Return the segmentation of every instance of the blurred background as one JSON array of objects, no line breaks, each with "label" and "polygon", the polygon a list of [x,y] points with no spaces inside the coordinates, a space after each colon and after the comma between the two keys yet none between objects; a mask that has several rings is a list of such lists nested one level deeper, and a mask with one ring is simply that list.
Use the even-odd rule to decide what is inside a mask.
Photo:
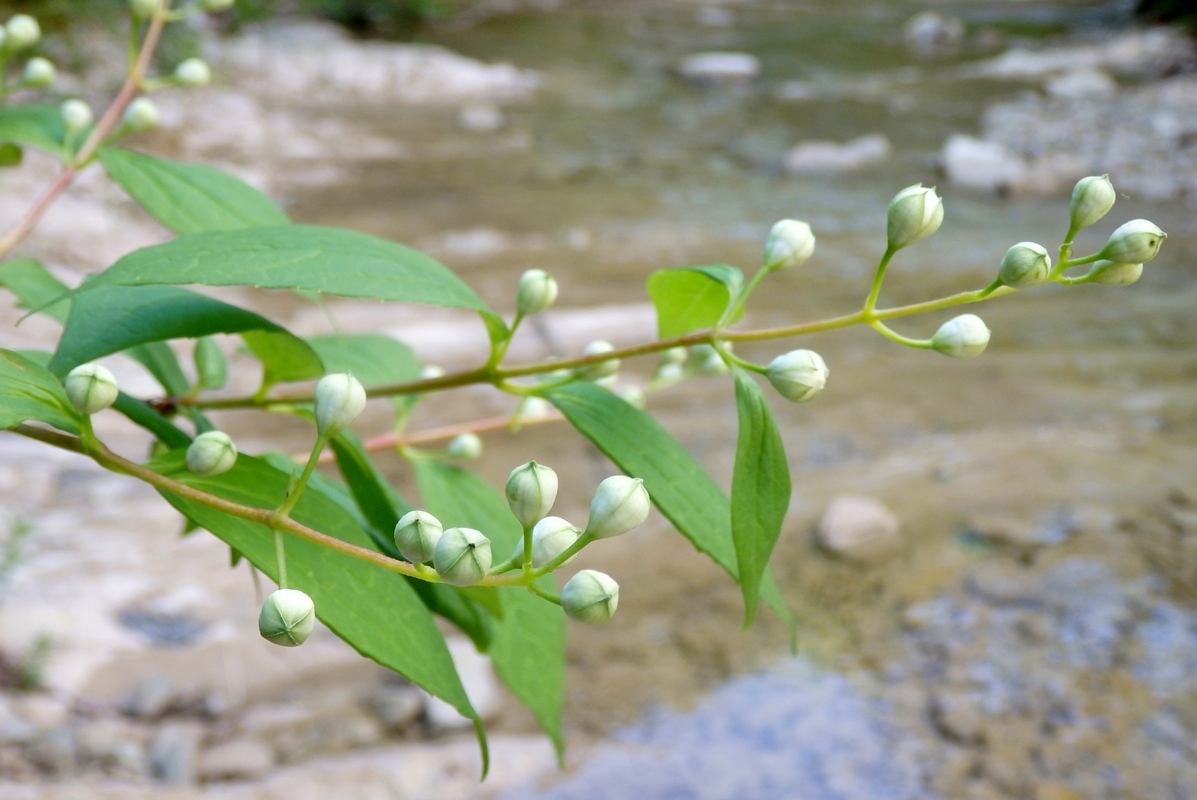
[{"label": "blurred background", "polygon": [[[7,798],[693,798],[1106,800],[1197,796],[1197,221],[1197,59],[1190,2],[773,0],[239,1],[232,13],[173,27],[158,59],[163,73],[193,54],[213,63],[212,87],[156,93],[164,124],[132,146],[231,170],[276,196],[296,221],[347,226],[424,248],[467,279],[494,308],[510,312],[519,273],[540,266],[561,282],[559,304],[512,346],[512,361],[578,353],[594,337],[628,345],[656,334],[643,282],[658,267],[718,263],[755,268],[770,224],[783,216],[809,220],[819,239],[814,260],[776,277],[752,300],[745,325],[761,328],[846,313],[862,302],[884,243],[886,203],[909,183],[937,184],[948,210],[941,232],[895,259],[881,301],[896,305],[987,285],[1010,244],[1036,240],[1054,253],[1068,225],[1068,195],[1078,177],[1108,172],[1120,196],[1111,215],[1078,238],[1077,253],[1094,252],[1121,221],[1145,216],[1170,234],[1135,286],[1044,287],[976,307],[994,334],[985,356],[966,363],[900,347],[865,329],[740,348],[757,362],[797,345],[819,350],[833,371],[828,389],[809,405],[775,403],[796,484],[773,567],[799,620],[799,657],[790,657],[785,627],[767,615],[742,633],[739,589],[658,517],[636,534],[601,543],[578,565],[606,570],[622,584],[620,612],[600,630],[571,625],[566,698],[567,770],[557,772],[549,746],[464,639],[453,640],[459,667],[492,732],[493,777],[478,787],[476,744],[461,720],[320,630],[302,650],[281,652],[256,636],[257,591],[245,564],[229,570],[226,547],[202,532],[180,539],[181,520],[150,490],[18,437],[0,437],[0,794]],[[476,364],[486,335],[470,315],[346,299],[313,306],[288,293],[219,291],[302,334],[383,330],[447,370]],[[70,284],[167,234],[93,170],[57,206],[23,247]],[[0,5],[40,15],[48,34],[42,49],[68,72],[54,88],[101,106],[123,79],[124,3],[49,1]],[[557,468],[564,488],[555,512],[578,523],[609,462],[561,422],[487,434],[477,469],[494,485],[530,457]],[[649,395],[648,407],[727,487],[734,453],[735,413],[730,380],[705,377]],[[418,409],[413,432],[513,412],[511,397],[465,388]],[[305,425],[227,412],[219,421],[247,452],[310,447]],[[0,178],[0,221],[9,224],[55,173],[55,162],[32,157]],[[6,348],[52,346],[57,327],[3,303]],[[101,414],[99,432],[133,457],[148,447],[139,431]],[[109,364],[132,392],[152,397],[154,383],[117,356]],[[385,452],[379,461],[406,496],[419,497],[406,464]],[[257,387],[252,361],[226,343],[241,392]],[[626,362],[620,385],[645,387],[657,361]],[[906,335],[929,336],[948,314],[896,322]],[[387,430],[381,407],[362,417],[363,435]]]}]

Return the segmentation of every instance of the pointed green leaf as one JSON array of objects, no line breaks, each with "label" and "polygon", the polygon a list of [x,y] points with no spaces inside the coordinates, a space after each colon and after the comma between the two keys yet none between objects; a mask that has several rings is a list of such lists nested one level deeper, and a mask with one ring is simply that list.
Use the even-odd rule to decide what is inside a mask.
[{"label": "pointed green leaf", "polygon": [[735,381],[739,428],[731,494],[731,525],[746,613],[745,626],[751,625],[755,615],[761,582],[789,506],[791,487],[788,465],[780,432],[763,393],[751,376],[741,369],[735,368]]},{"label": "pointed green leaf", "polygon": [[[59,107],[55,105],[26,105],[22,106],[0,106],[0,141],[14,142],[31,145],[57,154],[61,152],[65,133]],[[78,142],[82,142],[86,135],[86,131],[75,137]]]},{"label": "pointed green leaf", "polygon": [[263,364],[263,387],[268,387],[280,382],[299,381],[317,378],[325,374],[324,366],[318,356],[305,341],[283,330],[272,330],[260,329],[243,331],[241,337],[249,349]]},{"label": "pointed green leaf", "polygon": [[[533,595],[524,588],[509,587],[501,591],[504,614],[489,652],[497,672],[507,686],[532,712],[552,741],[560,757],[563,750],[562,716],[565,666],[565,637],[564,614],[561,608]],[[491,540],[495,561],[503,560],[512,553],[524,533],[510,511],[505,497],[474,474],[458,467],[425,461],[416,463],[417,478],[425,507],[446,526],[467,526],[481,531]],[[544,576],[540,585],[548,590],[555,588],[552,576]]]},{"label": "pointed green leaf", "polygon": [[184,163],[117,148],[101,148],[99,158],[110,178],[121,186],[162,225],[178,234],[186,234],[247,228],[286,225],[289,221],[285,213],[267,196],[235,177],[212,167]]},{"label": "pointed green leaf", "polygon": [[405,344],[391,337],[378,334],[336,335],[311,337],[306,340],[320,358],[328,373],[351,372],[367,389],[376,386],[414,380],[420,376],[420,362],[413,350]]},{"label": "pointed green leaf", "polygon": [[69,290],[64,284],[48,272],[43,265],[31,259],[22,258],[0,263],[0,284],[6,287],[16,296],[20,307],[30,310],[35,310],[63,324],[68,316],[71,301],[67,294]]},{"label": "pointed green leaf", "polygon": [[0,429],[7,429],[26,421],[40,421],[70,433],[79,434],[81,416],[70,403],[62,386],[51,372],[30,358],[9,350],[0,350]]},{"label": "pointed green leaf", "polygon": [[[743,275],[738,269],[725,265],[710,265],[659,270],[649,277],[647,287],[648,293],[657,311],[659,338],[670,338],[714,326],[727,310],[731,302],[738,297],[743,285]],[[737,321],[742,315],[742,310],[731,322]]]},{"label": "pointed green leaf", "polygon": [[126,255],[109,269],[86,280],[83,289],[106,285],[196,284],[213,286],[248,285],[263,288],[301,289],[342,296],[371,298],[488,311],[486,305],[470,288],[439,262],[409,247],[354,231],[310,225],[294,225],[191,234]]}]

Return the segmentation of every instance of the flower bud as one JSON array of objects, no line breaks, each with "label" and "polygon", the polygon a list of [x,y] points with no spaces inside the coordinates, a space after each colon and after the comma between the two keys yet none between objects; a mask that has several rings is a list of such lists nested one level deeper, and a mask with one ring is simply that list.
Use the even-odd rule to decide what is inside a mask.
[{"label": "flower bud", "polygon": [[7,49],[14,52],[30,48],[37,44],[41,37],[41,29],[36,19],[26,14],[16,14],[5,24],[5,45]]},{"label": "flower bud", "polygon": [[1051,272],[1051,260],[1046,249],[1036,243],[1022,242],[1011,247],[1002,259],[999,269],[999,278],[1004,285],[1020,289],[1040,285],[1047,280]]},{"label": "flower bud", "polygon": [[1137,281],[1141,276],[1144,264],[1122,263],[1105,260],[1099,260],[1093,264],[1086,277],[1093,282],[1108,285],[1128,285]]},{"label": "flower bud", "polygon": [[423,563],[432,559],[443,532],[443,527],[439,520],[427,512],[416,510],[408,513],[399,520],[394,530],[394,541],[400,553],[412,563]]},{"label": "flower bud", "polygon": [[53,63],[44,57],[35,57],[28,60],[23,71],[22,85],[31,88],[45,88],[50,86],[58,75]]},{"label": "flower bud", "polygon": [[544,418],[554,414],[554,408],[550,402],[542,398],[531,396],[524,399],[520,410],[519,419],[522,422]]},{"label": "flower bud", "polygon": [[233,440],[226,434],[220,431],[210,431],[198,435],[186,450],[186,463],[189,471],[198,475],[211,476],[223,474],[234,467],[238,453]]},{"label": "flower bud", "polygon": [[505,487],[506,497],[512,512],[523,528],[532,527],[549,513],[555,501],[558,490],[558,479],[554,470],[534,461],[530,461],[514,469],[510,474]]},{"label": "flower bud", "polygon": [[91,107],[85,102],[79,99],[68,99],[60,105],[60,113],[65,128],[68,133],[77,133],[93,123],[94,117]]},{"label": "flower bud", "polygon": [[538,269],[531,269],[524,272],[519,280],[517,292],[517,312],[522,316],[529,316],[548,309],[558,296],[558,286],[556,280],[545,271]]},{"label": "flower bud", "polygon": [[202,0],[201,7],[204,11],[211,13],[217,13],[230,9],[234,4],[236,0]]},{"label": "flower bud", "polygon": [[1073,231],[1078,231],[1095,223],[1104,217],[1112,208],[1116,200],[1116,193],[1107,175],[1085,177],[1075,185],[1072,195],[1070,207],[1070,223]]},{"label": "flower bud", "polygon": [[315,392],[315,414],[318,431],[322,434],[330,437],[344,429],[363,411],[366,401],[366,393],[360,382],[349,373],[337,373],[324,376],[317,384]]},{"label": "flower bud", "polygon": [[201,87],[207,85],[211,79],[211,71],[209,65],[203,60],[199,58],[189,58],[178,64],[174,73],[175,80],[181,85],[187,87]]},{"label": "flower bud", "polygon": [[471,432],[464,432],[452,438],[445,448],[445,453],[448,457],[463,460],[473,460],[479,458],[483,451],[483,444],[481,439],[475,434]]},{"label": "flower bud", "polygon": [[942,223],[944,212],[943,204],[933,188],[925,188],[919,183],[900,191],[889,204],[887,216],[887,229],[888,245],[891,250],[898,250],[935,233]]},{"label": "flower bud", "polygon": [[622,534],[640,525],[647,519],[651,506],[649,495],[643,484],[643,480],[620,475],[607,478],[601,482],[592,500],[586,533],[597,539],[608,538]]},{"label": "flower bud", "polygon": [[1138,219],[1125,223],[1115,230],[1100,253],[1102,259],[1123,263],[1144,263],[1154,258],[1167,234],[1148,220]]},{"label": "flower bud", "polygon": [[[715,376],[727,374],[730,369],[717,350],[709,344],[701,344],[693,346],[694,364],[694,374],[705,376]],[[730,352],[732,343],[727,342],[723,344]]]},{"label": "flower bud", "polygon": [[272,643],[287,647],[299,646],[307,640],[313,629],[315,620],[314,605],[309,596],[302,591],[291,589],[279,589],[272,593],[263,604],[258,623],[261,636]]},{"label": "flower bud", "polygon": [[[615,375],[620,369],[620,359],[611,359],[579,368],[579,374],[583,379],[594,381]],[[583,356],[589,356],[609,352],[615,349],[610,343],[602,340],[596,340],[587,345],[583,351]]]},{"label": "flower bud", "polygon": [[643,390],[638,387],[632,386],[625,389],[620,393],[620,397],[629,405],[637,409],[642,410],[645,408],[647,399]]},{"label": "flower bud", "polygon": [[492,564],[491,542],[477,530],[466,528],[451,528],[444,531],[434,550],[433,565],[446,584],[457,586],[466,586],[475,584],[484,579]]},{"label": "flower bud", "polygon": [[429,364],[422,367],[420,374],[420,380],[428,380],[442,377],[446,374],[444,369],[435,364]]},{"label": "flower bud", "polygon": [[603,624],[609,621],[617,609],[619,594],[619,586],[612,578],[604,573],[588,569],[579,571],[564,586],[561,595],[562,607],[571,618],[587,624]]},{"label": "flower bud", "polygon": [[766,241],[763,262],[764,269],[770,270],[796,267],[806,262],[813,254],[815,247],[815,238],[809,224],[800,220],[784,219],[774,224]]},{"label": "flower bud", "polygon": [[971,314],[964,314],[945,322],[931,339],[932,347],[938,352],[956,358],[972,358],[981,354],[985,349],[990,339],[990,331],[978,316]]},{"label": "flower bud", "polygon": [[151,129],[157,126],[159,121],[159,113],[156,105],[149,98],[141,97],[132,101],[127,108],[123,116],[124,125],[131,132],[139,132]]},{"label": "flower bud", "polygon": [[810,350],[801,349],[786,353],[777,357],[768,365],[767,378],[776,390],[785,398],[794,402],[804,402],[810,400],[824,389],[829,373],[829,369],[819,354]]},{"label": "flower bud", "polygon": [[[539,521],[532,530],[532,566],[538,569],[542,568],[555,559],[576,542],[582,532],[563,518],[549,516]],[[517,543],[514,556],[518,558],[523,554],[523,540]],[[563,566],[573,560],[575,556],[563,562]]]},{"label": "flower bud", "polygon": [[685,369],[681,364],[671,363],[663,363],[659,367],[654,375],[650,384],[650,388],[655,389],[662,388],[674,385],[684,380],[686,376]]},{"label": "flower bud", "polygon": [[687,348],[678,346],[666,350],[661,353],[661,365],[682,365],[686,362],[688,355]]},{"label": "flower bud", "polygon": [[129,10],[134,19],[139,20],[147,19],[157,13],[161,5],[161,0],[129,0]]},{"label": "flower bud", "polygon": [[89,363],[74,368],[65,376],[64,385],[68,398],[75,409],[84,414],[91,415],[111,406],[117,398],[119,390],[115,377],[109,370],[99,364]]}]

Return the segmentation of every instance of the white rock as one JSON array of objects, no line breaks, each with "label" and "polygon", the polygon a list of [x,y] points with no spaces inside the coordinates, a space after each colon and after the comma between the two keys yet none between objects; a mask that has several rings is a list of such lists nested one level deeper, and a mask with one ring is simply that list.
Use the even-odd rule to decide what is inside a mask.
[{"label": "white rock", "polygon": [[896,516],[878,501],[866,496],[844,494],[833,498],[820,521],[818,528],[818,538],[821,545],[830,551],[850,560],[865,563],[882,561],[901,547],[900,524]]},{"label": "white rock", "polygon": [[677,71],[683,77],[698,83],[734,86],[747,84],[760,75],[761,64],[758,58],[750,54],[737,52],[705,52],[691,55],[685,58],[678,64]]},{"label": "white rock", "polygon": [[245,737],[231,740],[205,750],[198,759],[198,776],[203,780],[249,779],[261,777],[270,771],[275,763],[275,753],[268,744],[257,738]]},{"label": "white rock", "polygon": [[926,11],[912,16],[903,27],[904,38],[908,46],[917,53],[927,54],[954,49],[963,42],[965,34],[965,24],[958,18],[944,15],[934,11]]},{"label": "white rock", "polygon": [[1040,80],[1059,74],[1082,69],[1106,69],[1121,75],[1140,77],[1160,76],[1194,58],[1194,44],[1177,28],[1156,28],[1120,35],[1100,44],[1053,47],[1038,52],[1019,48],[1012,49],[999,56],[962,67],[961,72],[965,77],[981,77],[1005,80]]},{"label": "white rock", "polygon": [[[467,695],[478,714],[484,719],[490,718],[498,711],[500,702],[499,686],[489,658],[477,652],[472,642],[464,637],[449,637],[446,642]],[[425,716],[429,727],[435,730],[452,730],[472,727],[473,723],[444,701],[428,695],[425,702]]]},{"label": "white rock", "polygon": [[458,112],[458,121],[463,129],[476,132],[489,132],[497,130],[503,126],[504,122],[503,114],[500,108],[492,104],[480,103],[464,105]]},{"label": "white rock", "polygon": [[1023,159],[998,142],[991,142],[960,134],[949,137],[943,150],[943,165],[949,180],[959,185],[991,191],[1001,190],[1023,181],[1027,172],[1027,166]]},{"label": "white rock", "polygon": [[809,141],[797,145],[788,152],[785,159],[785,169],[792,174],[828,173],[853,171],[886,160],[893,153],[890,141],[883,134],[873,134],[858,138],[842,144],[829,141]]},{"label": "white rock", "polygon": [[175,686],[171,678],[161,675],[154,675],[141,683],[126,705],[128,712],[137,718],[145,720],[155,719],[163,715],[175,697]]},{"label": "white rock", "polygon": [[1050,96],[1058,98],[1108,97],[1117,93],[1117,83],[1107,72],[1097,69],[1077,69],[1046,80],[1045,89]]}]

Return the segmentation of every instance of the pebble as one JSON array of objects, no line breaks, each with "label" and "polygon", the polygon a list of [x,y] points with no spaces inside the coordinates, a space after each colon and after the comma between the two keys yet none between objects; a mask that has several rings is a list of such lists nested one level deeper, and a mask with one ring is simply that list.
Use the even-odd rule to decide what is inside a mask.
[{"label": "pebble", "polygon": [[152,720],[161,717],[167,710],[175,697],[175,684],[168,676],[156,675],[143,680],[126,704],[127,711],[134,717],[144,720]]},{"label": "pebble", "polygon": [[888,138],[881,134],[872,134],[843,143],[828,141],[811,141],[800,143],[787,152],[785,159],[785,170],[792,174],[829,173],[854,171],[887,160],[892,152],[892,146]]},{"label": "pebble", "polygon": [[877,500],[866,496],[843,494],[832,499],[818,524],[818,539],[820,544],[828,550],[849,560],[864,563],[873,563],[882,561],[895,554],[901,547],[900,524],[896,516]]},{"label": "pebble", "polygon": [[380,686],[367,697],[367,705],[389,731],[403,732],[419,719],[424,710],[424,698],[420,691],[411,686]]},{"label": "pebble", "polygon": [[1080,69],[1070,71],[1048,79],[1045,83],[1045,90],[1049,96],[1067,99],[1089,97],[1110,97],[1117,93],[1118,86],[1114,78],[1105,71],[1098,69]]},{"label": "pebble", "polygon": [[[489,658],[477,652],[472,642],[463,637],[449,637],[446,642],[467,695],[476,712],[484,719],[492,718],[498,711],[500,704],[499,685]],[[432,730],[445,731],[469,728],[473,726],[473,722],[462,715],[448,703],[438,698],[425,694],[425,719]]]},{"label": "pebble", "polygon": [[942,154],[943,166],[948,178],[952,183],[971,188],[994,192],[1005,190],[1020,184],[1024,180],[1028,168],[1023,159],[999,142],[989,141],[961,134],[950,136],[944,146]]},{"label": "pebble", "polygon": [[203,727],[197,723],[187,722],[165,723],[159,730],[151,745],[150,755],[154,776],[168,785],[181,786],[189,786],[195,784],[197,777],[197,758],[199,745],[204,733]]},{"label": "pebble", "polygon": [[198,777],[204,781],[236,779],[240,780],[259,778],[268,773],[275,766],[275,753],[269,745],[260,739],[251,737],[244,737],[227,741],[205,750],[199,757],[198,766]]},{"label": "pebble", "polygon": [[757,57],[747,53],[733,52],[705,52],[687,56],[677,66],[678,73],[685,78],[699,84],[732,87],[747,85],[761,74],[761,63]]},{"label": "pebble", "polygon": [[915,15],[908,20],[903,27],[903,35],[908,47],[921,56],[953,51],[963,43],[966,30],[963,21],[958,18],[942,14],[935,11],[926,11]]}]

